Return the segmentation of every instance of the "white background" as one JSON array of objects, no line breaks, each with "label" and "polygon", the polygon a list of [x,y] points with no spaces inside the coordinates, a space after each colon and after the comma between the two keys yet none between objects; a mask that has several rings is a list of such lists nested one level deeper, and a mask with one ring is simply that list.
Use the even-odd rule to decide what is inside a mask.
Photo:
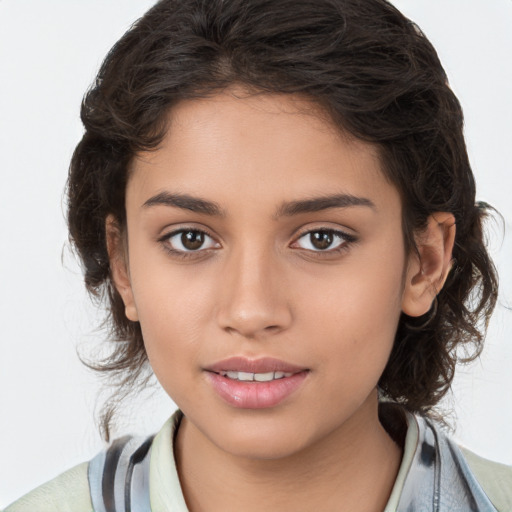
[{"label": "white background", "polygon": [[[76,357],[76,348],[87,354],[104,335],[97,330],[98,318],[84,291],[79,268],[66,247],[63,192],[71,152],[82,134],[78,114],[82,95],[94,77],[102,58],[127,27],[154,2],[147,0],[0,0],[0,508],[35,486],[75,464],[91,458],[102,446],[92,418],[99,385],[97,376],[86,370]],[[395,0],[395,4],[419,24],[436,46],[466,113],[468,145],[478,185],[478,197],[491,203],[504,215],[506,228],[510,231],[512,219],[512,64],[512,0]],[[447,409],[453,408],[452,422],[457,425],[456,438],[482,455],[512,465],[512,311],[505,308],[512,305],[512,236],[497,225],[491,232],[491,245],[501,276],[500,302],[490,328],[487,346],[480,362],[458,372],[453,396],[444,403]],[[118,432],[151,432],[157,430],[173,409],[173,403],[160,392],[131,404]]]}]

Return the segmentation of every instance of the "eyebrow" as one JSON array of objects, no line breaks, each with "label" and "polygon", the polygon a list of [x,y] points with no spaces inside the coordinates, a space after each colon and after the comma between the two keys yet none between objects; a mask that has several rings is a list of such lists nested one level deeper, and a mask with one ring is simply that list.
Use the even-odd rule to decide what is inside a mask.
[{"label": "eyebrow", "polygon": [[[274,218],[287,217],[305,213],[317,212],[333,208],[344,208],[358,206],[368,207],[375,210],[375,204],[369,199],[348,194],[337,194],[334,195],[311,198],[283,203],[276,211]],[[217,203],[187,194],[164,192],[160,192],[143,203],[144,208],[161,205],[179,208],[211,216],[225,216],[225,212]]]},{"label": "eyebrow", "polygon": [[146,208],[159,205],[174,207],[192,211],[194,212],[211,216],[224,216],[225,214],[221,207],[217,203],[186,194],[177,193],[161,192],[145,201],[142,206]]},{"label": "eyebrow", "polygon": [[376,209],[375,204],[369,199],[363,197],[359,197],[349,194],[338,194],[283,203],[278,209],[275,215],[276,219],[282,216],[290,216],[305,213],[317,212],[333,208],[344,208],[358,206],[368,207],[374,210]]}]

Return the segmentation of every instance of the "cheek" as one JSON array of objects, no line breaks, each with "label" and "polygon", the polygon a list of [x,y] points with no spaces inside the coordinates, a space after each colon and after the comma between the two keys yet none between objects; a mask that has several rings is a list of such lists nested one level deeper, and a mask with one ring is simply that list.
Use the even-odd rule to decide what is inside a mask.
[{"label": "cheek", "polygon": [[200,341],[201,333],[204,328],[204,323],[210,309],[210,302],[204,289],[198,290],[191,286],[190,280],[185,280],[182,284],[180,278],[165,279],[161,278],[152,283],[148,280],[143,288],[136,288],[135,296],[139,318],[145,342],[149,351],[153,349],[158,350],[174,350],[178,348],[183,351],[189,349]]},{"label": "cheek", "polygon": [[393,324],[400,313],[403,284],[403,257],[394,253],[388,254],[381,254],[379,258],[373,257],[369,258],[360,254],[336,268],[332,269],[322,275],[318,273],[303,281],[302,290],[300,294],[304,299],[304,304],[312,312],[313,316],[343,328],[349,326],[353,329],[360,328],[363,332],[374,327],[383,327],[389,320]]},{"label": "cheek", "polygon": [[386,363],[392,348],[401,310],[401,303],[404,257],[402,253],[393,249],[387,251],[360,253],[320,279],[317,276],[304,284],[304,289],[301,295],[305,297],[302,309],[305,320],[302,324],[302,328],[317,339],[323,341],[316,346],[312,345],[310,349],[321,353],[325,361],[344,369],[347,379],[354,378],[361,372],[375,373],[377,381]]},{"label": "cheek", "polygon": [[[173,265],[166,261],[164,256],[158,255],[152,259],[144,256],[144,251],[133,251],[130,262],[132,286],[136,306],[146,348],[150,362],[157,376],[160,368],[178,367],[180,360],[186,358],[194,360],[195,349],[200,343],[206,319],[211,316],[212,296],[210,288],[200,276],[187,265]],[[190,279],[192,271],[194,278]]]},{"label": "cheek", "polygon": [[147,355],[153,372],[163,388],[174,401],[181,404],[188,394],[194,394],[194,377],[200,370],[199,354],[204,332],[201,322],[202,306],[185,294],[178,292],[176,288],[162,290],[159,285],[158,289],[150,291],[151,298],[147,300],[139,299],[139,319]]}]

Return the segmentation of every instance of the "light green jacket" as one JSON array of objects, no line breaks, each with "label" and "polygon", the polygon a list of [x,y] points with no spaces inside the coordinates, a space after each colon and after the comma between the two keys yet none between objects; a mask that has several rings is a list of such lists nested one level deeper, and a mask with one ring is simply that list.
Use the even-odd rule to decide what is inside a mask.
[{"label": "light green jacket", "polygon": [[[94,512],[90,498],[88,476],[88,463],[83,463],[71,469],[45,484],[37,488],[8,507],[4,512]],[[175,463],[172,441],[180,418],[180,413],[178,410],[164,425],[153,441],[151,451],[149,484],[151,508],[153,512],[188,512],[181,488]],[[499,512],[512,512],[512,467],[492,462],[479,457],[468,450],[462,449],[465,457],[481,486],[493,504]],[[416,422],[409,422],[401,466],[389,500],[384,512],[395,512],[401,495],[402,488],[418,442],[418,431]]]}]

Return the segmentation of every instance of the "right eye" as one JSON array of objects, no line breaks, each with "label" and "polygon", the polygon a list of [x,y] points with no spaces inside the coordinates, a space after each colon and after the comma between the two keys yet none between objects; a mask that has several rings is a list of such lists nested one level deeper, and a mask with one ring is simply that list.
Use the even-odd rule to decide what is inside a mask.
[{"label": "right eye", "polygon": [[216,248],[221,246],[213,238],[203,231],[195,229],[182,229],[163,236],[161,241],[166,243],[167,247],[173,251],[185,253],[197,252],[201,250]]}]

